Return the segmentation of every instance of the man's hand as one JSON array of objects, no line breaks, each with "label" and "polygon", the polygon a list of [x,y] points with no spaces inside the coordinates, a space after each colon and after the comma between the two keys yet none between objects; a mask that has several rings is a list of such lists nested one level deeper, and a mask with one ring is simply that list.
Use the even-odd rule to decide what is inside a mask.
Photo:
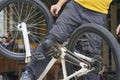
[{"label": "man's hand", "polygon": [[53,16],[57,16],[61,8],[61,6],[60,6],[56,4],[57,5],[52,5],[51,8],[51,12]]},{"label": "man's hand", "polygon": [[60,11],[62,6],[64,6],[62,5],[68,1],[69,0],[59,0],[57,3],[57,4],[51,6],[51,10],[50,10],[53,16],[57,16],[59,12]]},{"label": "man's hand", "polygon": [[120,24],[119,24],[116,30],[116,34],[119,38],[120,36]]}]

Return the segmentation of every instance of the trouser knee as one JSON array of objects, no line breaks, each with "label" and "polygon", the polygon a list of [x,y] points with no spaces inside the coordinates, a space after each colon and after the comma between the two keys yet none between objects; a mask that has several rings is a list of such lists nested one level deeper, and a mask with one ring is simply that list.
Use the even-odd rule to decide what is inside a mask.
[{"label": "trouser knee", "polygon": [[54,44],[54,41],[50,39],[47,39],[43,41],[42,46],[43,50],[45,51],[49,51]]}]

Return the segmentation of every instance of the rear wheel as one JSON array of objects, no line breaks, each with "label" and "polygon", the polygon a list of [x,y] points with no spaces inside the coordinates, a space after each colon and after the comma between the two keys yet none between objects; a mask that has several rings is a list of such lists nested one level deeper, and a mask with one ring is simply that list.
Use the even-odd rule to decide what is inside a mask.
[{"label": "rear wheel", "polygon": [[0,3],[0,25],[1,23],[0,28],[0,52],[4,55],[10,58],[17,60],[24,60],[25,56],[25,47],[22,32],[17,26],[22,23],[24,22],[26,24],[28,33],[29,40],[30,42],[31,52],[36,48],[41,41],[51,28],[53,23],[53,20],[47,7],[39,0],[2,0]]},{"label": "rear wheel", "polygon": [[[95,58],[95,56],[98,56],[98,54],[97,54],[93,52],[91,52],[87,50],[91,44],[90,45],[88,38],[84,35],[87,33],[96,35],[100,37],[102,37],[103,40],[102,45],[103,48],[101,53],[100,55],[99,53],[99,58],[101,57],[102,59],[98,62],[101,63],[102,63],[102,65],[96,66],[94,66],[96,69],[97,70],[101,68],[102,70],[104,67],[105,71],[104,69],[103,73],[110,72],[110,71],[114,72],[113,76],[116,76],[116,79],[114,80],[120,80],[120,57],[119,59],[120,55],[120,48],[118,43],[115,38],[108,30],[101,26],[96,24],[90,23],[91,24],[86,24],[81,26],[73,32],[73,33],[70,38],[68,45],[68,49],[73,52],[77,52],[75,51],[79,52],[79,53],[92,58]],[[68,65],[67,68],[69,71],[67,72],[72,73],[73,71],[74,65],[71,64],[69,64],[69,67]],[[114,57],[111,57],[111,62],[109,59],[110,56],[107,55],[111,55]],[[83,78],[86,76],[82,76],[83,77],[79,79],[81,80],[85,80]],[[76,70],[75,68],[74,71]],[[100,79],[103,80],[105,79]],[[95,50],[94,48],[93,50]],[[72,65],[71,67],[70,65]],[[74,78],[73,80],[75,80]]]}]

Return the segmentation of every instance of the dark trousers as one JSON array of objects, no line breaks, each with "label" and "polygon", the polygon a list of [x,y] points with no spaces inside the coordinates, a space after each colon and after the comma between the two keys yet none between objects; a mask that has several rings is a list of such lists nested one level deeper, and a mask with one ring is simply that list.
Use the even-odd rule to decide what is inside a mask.
[{"label": "dark trousers", "polygon": [[[67,39],[72,33],[76,28],[83,24],[88,23],[95,23],[100,25],[105,26],[106,18],[106,14],[104,14],[97,12],[89,10],[83,7],[77,3],[71,0],[69,3],[68,2],[62,13],[56,21],[49,33],[46,37],[47,38],[51,38],[49,35],[52,35],[52,38],[57,41],[57,42],[61,43],[61,44],[67,40]],[[31,73],[35,76],[36,80],[41,74],[44,70],[46,66],[50,60],[52,58],[48,58],[44,60],[35,61],[31,61],[27,66],[27,70],[31,71]],[[87,34],[87,37],[92,46],[94,50],[90,50],[91,52],[98,53],[98,55],[101,51],[101,45],[102,39],[96,35],[92,34]],[[98,75],[96,75],[91,73],[87,75],[86,76],[85,80],[100,80]],[[39,46],[36,50],[38,49],[39,51]]]}]

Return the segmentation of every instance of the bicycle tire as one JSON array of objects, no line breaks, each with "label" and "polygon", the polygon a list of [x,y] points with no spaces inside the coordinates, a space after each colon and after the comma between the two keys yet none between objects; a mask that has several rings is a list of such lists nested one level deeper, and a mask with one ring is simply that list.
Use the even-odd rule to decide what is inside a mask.
[{"label": "bicycle tire", "polygon": [[[7,49],[6,46],[2,41],[0,45],[0,50],[1,54],[2,54],[9,58],[16,60],[24,60],[25,58],[25,52],[23,48],[21,51],[20,44],[24,47],[22,36],[20,31],[16,29],[15,30],[15,25],[16,27],[18,23],[25,21],[28,27],[27,28],[29,32],[28,36],[29,36],[32,52],[33,51],[35,47],[36,48],[41,41],[48,32],[52,27],[53,21],[53,19],[50,12],[49,11],[48,7],[46,7],[46,6],[42,1],[38,0],[2,0],[0,3],[0,11],[4,13],[4,15],[0,15],[0,16],[5,19],[3,20],[5,24],[3,27],[3,30],[5,30],[0,32],[4,34],[6,34],[9,30],[9,34],[12,35],[10,39],[14,41],[11,43],[9,43],[9,49],[7,45]],[[0,38],[6,37],[6,35],[1,35]],[[21,39],[21,41],[23,42],[19,43]],[[36,44],[33,44],[33,40],[34,42]],[[7,38],[9,38],[8,36],[7,34]],[[7,25],[8,27],[5,26]],[[12,14],[12,18],[11,16]]]},{"label": "bicycle tire", "polygon": [[[100,36],[106,41],[108,45],[111,49],[111,51],[115,54],[112,54],[114,58],[115,62],[115,66],[117,79],[115,80],[120,80],[120,70],[119,72],[120,68],[120,57],[119,59],[120,55],[120,47],[117,41],[114,36],[113,36],[111,32],[108,31],[108,30],[101,26],[97,24],[91,23],[87,23],[89,24],[85,24],[76,29],[71,36],[68,43],[68,49],[73,52],[76,44],[77,44],[77,40],[78,40],[80,35],[86,32],[91,32],[96,34]],[[71,72],[72,69],[74,69],[69,66],[71,65],[67,66],[67,68],[70,68],[68,72],[72,73]]]}]

